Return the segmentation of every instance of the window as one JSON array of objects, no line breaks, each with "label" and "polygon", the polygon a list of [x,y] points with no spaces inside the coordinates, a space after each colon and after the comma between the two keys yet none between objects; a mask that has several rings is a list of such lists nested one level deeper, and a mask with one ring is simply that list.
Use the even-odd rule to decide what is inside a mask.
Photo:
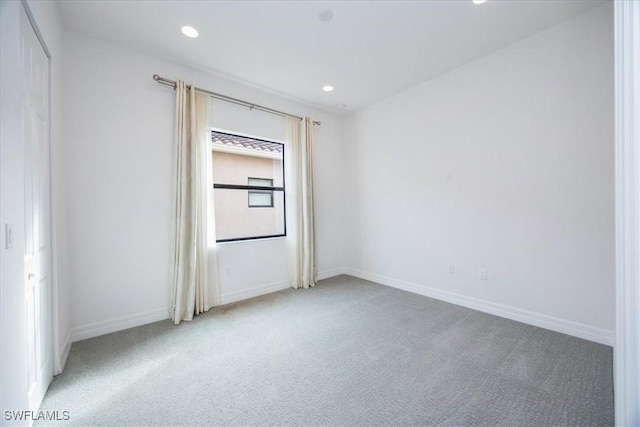
[{"label": "window", "polygon": [[216,130],[212,132],[212,176],[215,205],[216,242],[223,242],[286,236],[284,168],[284,144],[280,142],[245,136],[225,131]]},{"label": "window", "polygon": [[[250,208],[255,207],[266,207],[273,208],[273,190],[257,190],[253,189],[249,191],[248,196],[248,205]],[[248,186],[273,187],[273,179],[257,178],[248,178]]]}]

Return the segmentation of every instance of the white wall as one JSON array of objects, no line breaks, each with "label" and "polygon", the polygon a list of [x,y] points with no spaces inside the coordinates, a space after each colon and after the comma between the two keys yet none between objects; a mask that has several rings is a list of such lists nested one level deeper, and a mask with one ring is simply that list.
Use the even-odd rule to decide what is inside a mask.
[{"label": "white wall", "polygon": [[[309,115],[323,123],[316,131],[317,214],[319,269],[326,274],[340,273],[343,263],[343,216],[341,212],[341,121],[333,116],[283,98],[204,73],[73,33],[65,33],[65,132],[68,144],[66,153],[69,245],[73,336],[75,340],[167,317],[169,285],[168,278],[175,94],[172,89],[152,81],[153,73],[172,79],[182,78],[201,87],[299,115]],[[219,245],[222,302],[228,302],[287,286],[287,268],[284,239],[263,240]],[[214,126],[281,140],[284,126],[281,118],[223,102],[213,102]]]},{"label": "white wall", "polygon": [[[351,115],[343,124],[348,181],[353,182],[350,191],[350,238],[353,243],[347,263],[351,274],[594,340],[611,344],[614,328],[614,150],[612,4],[607,5],[538,34]],[[480,267],[488,271],[487,281],[477,278]],[[455,275],[447,274],[448,264],[455,264]]]}]

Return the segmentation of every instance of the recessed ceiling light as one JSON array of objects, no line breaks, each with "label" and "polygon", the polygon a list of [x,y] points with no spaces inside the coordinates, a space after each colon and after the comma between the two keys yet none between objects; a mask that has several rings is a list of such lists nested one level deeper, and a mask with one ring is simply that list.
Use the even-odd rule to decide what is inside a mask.
[{"label": "recessed ceiling light", "polygon": [[481,4],[485,3],[488,1],[486,0],[472,0],[473,3],[478,5]]},{"label": "recessed ceiling light", "polygon": [[197,38],[199,35],[198,31],[194,28],[190,26],[183,26],[181,29],[182,33],[186,36],[192,38]]},{"label": "recessed ceiling light", "polygon": [[326,22],[330,21],[333,17],[333,12],[331,9],[327,9],[318,13],[318,19],[321,21]]},{"label": "recessed ceiling light", "polygon": [[326,92],[330,92],[334,90],[334,87],[330,85],[327,85],[323,86],[322,90]]}]

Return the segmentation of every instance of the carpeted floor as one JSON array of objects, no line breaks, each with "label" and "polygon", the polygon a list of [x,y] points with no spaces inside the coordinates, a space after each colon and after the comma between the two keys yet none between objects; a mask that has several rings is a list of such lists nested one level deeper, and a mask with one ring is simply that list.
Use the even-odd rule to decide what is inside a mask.
[{"label": "carpeted floor", "polygon": [[363,425],[503,425],[508,426],[613,425],[612,348],[346,276],[324,280],[311,290],[287,290],[218,308],[176,327],[169,320],[74,343],[64,373],[54,380],[40,409],[47,411],[69,411],[70,420],[35,424],[39,425],[198,425]]}]

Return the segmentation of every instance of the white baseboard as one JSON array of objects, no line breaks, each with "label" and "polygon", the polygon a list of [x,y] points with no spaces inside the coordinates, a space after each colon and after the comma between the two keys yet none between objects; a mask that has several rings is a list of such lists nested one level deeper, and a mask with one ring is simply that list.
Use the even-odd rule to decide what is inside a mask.
[{"label": "white baseboard", "polygon": [[[168,308],[163,308],[140,313],[128,315],[76,327],[72,329],[71,338],[63,350],[64,359],[61,358],[61,365],[64,367],[71,343],[82,340],[158,321],[164,320],[168,318]],[[275,292],[289,288],[290,284],[288,280],[253,287],[237,291],[225,293],[220,296],[220,304],[223,305]],[[318,275],[319,280],[339,275],[344,274],[345,270],[342,266],[334,269],[322,271]]]},{"label": "white baseboard", "polygon": [[381,284],[465,307],[543,328],[603,344],[612,346],[614,342],[614,331],[607,330],[538,313],[491,302],[422,285],[395,279],[372,273],[350,268],[345,268],[345,274],[360,278]]},{"label": "white baseboard", "polygon": [[291,286],[288,280],[283,281],[257,286],[237,291],[224,293],[220,295],[220,304],[224,305],[243,300],[267,294],[290,288]]},{"label": "white baseboard", "polygon": [[107,320],[76,327],[72,329],[72,341],[74,342],[114,332],[126,329],[133,327],[168,319],[168,308],[163,308],[135,314],[127,315]]},{"label": "white baseboard", "polygon": [[[220,297],[221,305],[229,304],[235,302],[255,297],[264,295],[286,289],[291,287],[289,280],[282,281],[258,286],[233,292],[223,293]],[[323,271],[318,273],[318,280],[322,280],[342,274],[344,274],[345,270],[344,267],[341,267]]]},{"label": "white baseboard", "polygon": [[346,270],[345,267],[340,267],[332,269],[323,271],[318,273],[318,280],[322,280],[344,274]]},{"label": "white baseboard", "polygon": [[64,370],[70,351],[72,343],[72,338],[71,334],[68,334],[65,340],[65,342],[61,350],[59,355],[60,367],[60,372],[61,374]]}]

